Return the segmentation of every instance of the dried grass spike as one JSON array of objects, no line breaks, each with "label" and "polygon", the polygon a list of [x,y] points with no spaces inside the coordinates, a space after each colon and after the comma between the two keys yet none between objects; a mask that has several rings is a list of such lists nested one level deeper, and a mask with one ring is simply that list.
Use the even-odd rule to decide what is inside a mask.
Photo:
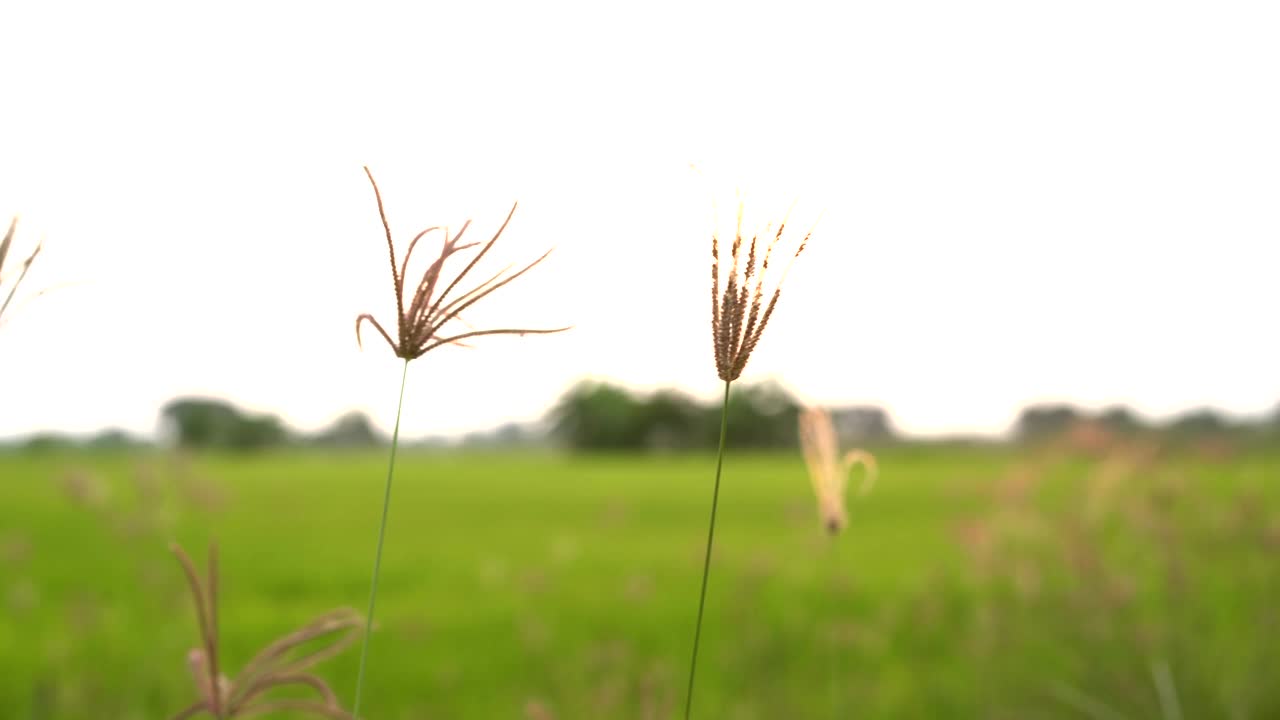
[{"label": "dried grass spike", "polygon": [[[765,285],[772,255],[782,238],[788,221],[784,218],[765,247],[763,253],[759,253],[760,237],[753,233],[747,246],[745,261],[741,254],[744,243],[742,232],[743,209],[740,204],[735,235],[730,251],[731,265],[727,274],[722,277],[720,240],[717,233],[712,235],[712,331],[717,373],[721,380],[730,382],[739,378],[758,343],[779,299],[782,285],[790,269],[790,262],[771,292],[766,292]],[[791,259],[792,263],[804,251],[811,234],[805,235]],[[770,224],[764,227],[767,236],[771,228]],[[768,295],[768,303],[763,302]]]}]

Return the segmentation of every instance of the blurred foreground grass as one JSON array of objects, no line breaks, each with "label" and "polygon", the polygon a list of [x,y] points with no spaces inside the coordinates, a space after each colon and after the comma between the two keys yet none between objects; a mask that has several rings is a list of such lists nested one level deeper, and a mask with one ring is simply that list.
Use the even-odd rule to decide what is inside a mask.
[{"label": "blurred foreground grass", "polygon": [[[1258,452],[1211,460],[1175,453],[1035,457],[1000,448],[899,448],[878,453],[883,480],[870,496],[853,500],[850,529],[833,541],[822,533],[800,455],[730,454],[726,466],[695,710],[701,718],[789,718],[1280,717],[1280,456]],[[406,454],[397,470],[365,708],[370,718],[673,718],[681,708],[711,487],[712,457]],[[262,645],[334,606],[365,607],[386,460],[381,452],[180,458],[163,455],[0,456],[0,708],[12,718],[164,718],[196,699],[184,656],[199,638],[179,567],[166,546],[175,539],[201,560],[210,539],[221,547],[223,662],[234,672]],[[358,649],[318,668],[349,704]]]}]

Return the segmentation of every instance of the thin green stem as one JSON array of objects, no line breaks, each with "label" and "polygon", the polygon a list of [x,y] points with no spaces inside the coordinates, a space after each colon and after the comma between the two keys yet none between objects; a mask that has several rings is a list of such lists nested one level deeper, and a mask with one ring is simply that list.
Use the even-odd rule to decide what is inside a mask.
[{"label": "thin green stem", "polygon": [[388,513],[402,408],[409,360],[405,359],[396,417],[393,433],[388,470],[384,493],[384,498],[372,579],[365,630],[362,645],[355,697],[352,713],[353,718],[359,718],[368,649],[377,595],[379,573],[387,523]]},{"label": "thin green stem", "polygon": [[700,597],[689,675],[685,712],[685,719],[689,720],[691,713],[695,675],[701,628],[703,618],[715,527],[718,499],[727,432],[727,421],[730,381],[726,381],[725,385],[716,472],[708,535],[706,545]]}]

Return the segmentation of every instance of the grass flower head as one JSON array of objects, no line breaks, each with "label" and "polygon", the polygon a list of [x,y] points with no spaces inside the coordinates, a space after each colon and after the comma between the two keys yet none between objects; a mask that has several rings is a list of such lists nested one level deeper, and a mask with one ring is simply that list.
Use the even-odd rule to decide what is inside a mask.
[{"label": "grass flower head", "polygon": [[[727,273],[721,266],[722,260],[721,244],[718,234],[712,233],[712,331],[717,371],[720,379],[729,382],[739,378],[758,343],[779,299],[783,280],[790,268],[790,263],[765,303],[765,280],[774,251],[782,239],[787,223],[784,217],[770,239],[770,226],[764,227],[765,244],[762,249],[760,235],[754,233],[748,243],[744,241],[742,230],[743,211],[740,205],[735,235],[729,252]],[[791,258],[792,263],[803,252],[811,235],[811,231],[804,236]],[[747,253],[743,258],[744,245]]]},{"label": "grass flower head", "polygon": [[[509,266],[472,289],[450,299],[452,293],[463,279],[491,249],[509,223],[516,209],[516,203],[498,230],[482,247],[458,275],[446,283],[441,279],[445,263],[454,254],[482,245],[478,242],[461,243],[461,239],[471,223],[469,219],[456,234],[450,237],[446,228],[434,226],[421,231],[410,242],[401,263],[397,266],[395,248],[380,192],[367,166],[365,170],[373,187],[388,246],[397,310],[397,336],[395,340],[371,314],[365,313],[357,316],[356,329],[358,343],[362,324],[367,321],[377,329],[398,357],[408,360],[416,359],[434,348],[478,336],[502,334],[540,334],[560,332],[570,328],[541,329],[502,328],[470,331],[448,334],[444,326],[460,319],[461,314],[481,299],[520,276],[537,265],[550,254],[550,250],[518,271],[509,273],[513,266]],[[406,301],[405,286],[410,258],[418,242],[437,230],[445,234],[439,255],[429,266]]]}]

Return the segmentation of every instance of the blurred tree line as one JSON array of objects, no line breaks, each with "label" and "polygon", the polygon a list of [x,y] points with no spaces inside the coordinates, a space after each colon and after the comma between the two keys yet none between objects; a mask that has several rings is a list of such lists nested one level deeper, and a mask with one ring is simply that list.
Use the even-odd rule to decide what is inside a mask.
[{"label": "blurred tree line", "polygon": [[254,415],[245,413],[227,402],[219,400],[192,398],[172,401],[162,408],[162,435],[168,435],[179,447],[204,447],[237,450],[251,450],[284,444],[290,435],[282,421],[274,415]]},{"label": "blurred tree line", "polygon": [[200,398],[178,398],[165,405],[161,411],[161,436],[176,446],[186,448],[209,448],[238,451],[244,451],[291,445],[352,448],[377,446],[386,442],[366,414],[348,411],[326,429],[311,435],[295,433],[276,415],[248,413],[223,400]]},{"label": "blurred tree line", "polygon": [[[676,390],[664,389],[644,393],[606,382],[583,381],[566,391],[541,421],[533,423],[505,423],[487,432],[473,432],[459,438],[435,437],[401,440],[406,447],[526,448],[553,445],[584,451],[676,451],[715,448],[721,423],[719,399],[702,401]],[[185,448],[250,451],[280,447],[367,448],[388,444],[389,440],[363,412],[348,412],[317,433],[301,433],[290,428],[276,415],[250,413],[218,398],[182,397],[169,402],[161,410],[161,442]],[[1094,413],[1068,404],[1034,404],[1022,410],[1011,429],[1010,440],[1029,444],[1071,435],[1082,442],[1100,442],[1154,433],[1173,443],[1215,441],[1280,446],[1280,404],[1267,416],[1249,421],[1231,419],[1209,408],[1194,409],[1159,423],[1145,420],[1127,407],[1115,406]],[[730,397],[728,419],[731,442],[740,448],[790,448],[798,444],[796,420],[801,403],[777,383],[764,382],[755,384],[735,383]],[[872,405],[829,409],[842,443],[871,446],[900,441],[886,410]],[[34,451],[53,452],[73,449],[124,450],[151,445],[151,441],[118,429],[106,429],[85,439],[57,433],[42,433],[0,445]]]},{"label": "blurred tree line", "polygon": [[[552,436],[568,447],[579,450],[685,450],[717,447],[721,421],[719,402],[701,402],[682,392],[664,389],[643,396],[614,384],[583,381],[565,393],[550,413]],[[727,414],[729,431],[735,445],[765,448],[791,447],[797,444],[796,421],[800,405],[777,383],[735,385],[730,395]]]},{"label": "blurred tree line", "polygon": [[[499,447],[560,445],[574,450],[669,451],[715,448],[720,431],[720,404],[716,401],[704,402],[676,390],[665,389],[642,394],[608,382],[582,381],[566,391],[541,422],[528,425],[506,423],[489,432],[469,433],[458,444],[467,447]],[[201,398],[179,398],[162,408],[162,436],[179,447],[250,450],[287,445],[322,447],[371,447],[388,442],[365,414],[350,412],[319,433],[307,435],[292,432],[277,416],[249,414],[224,401]],[[735,384],[729,399],[728,424],[733,443],[739,447],[788,448],[797,445],[797,417],[801,404],[778,383]],[[887,413],[877,407],[855,407],[833,412],[833,419],[842,435],[863,443],[894,439]],[[441,447],[439,437],[405,444]]]},{"label": "blurred tree line", "polygon": [[1022,410],[1013,427],[1013,440],[1024,443],[1034,443],[1070,435],[1118,438],[1130,438],[1141,435],[1159,435],[1164,441],[1176,444],[1210,441],[1255,442],[1270,445],[1280,442],[1280,403],[1269,415],[1253,420],[1233,420],[1210,408],[1194,408],[1160,422],[1147,421],[1125,406],[1110,406],[1094,413],[1065,403],[1031,405]]},{"label": "blurred tree line", "polygon": [[[667,451],[713,449],[718,445],[721,422],[721,404],[718,399],[704,402],[676,390],[661,389],[644,395],[611,383],[584,381],[571,388],[549,412],[552,439],[573,450]],[[797,447],[798,443],[797,417],[802,404],[775,381],[756,383],[734,383],[728,400],[727,422],[730,441],[734,446],[767,449]],[[851,407],[831,412],[838,432],[847,440],[868,443],[887,442],[895,438],[887,412],[876,407]]]}]

